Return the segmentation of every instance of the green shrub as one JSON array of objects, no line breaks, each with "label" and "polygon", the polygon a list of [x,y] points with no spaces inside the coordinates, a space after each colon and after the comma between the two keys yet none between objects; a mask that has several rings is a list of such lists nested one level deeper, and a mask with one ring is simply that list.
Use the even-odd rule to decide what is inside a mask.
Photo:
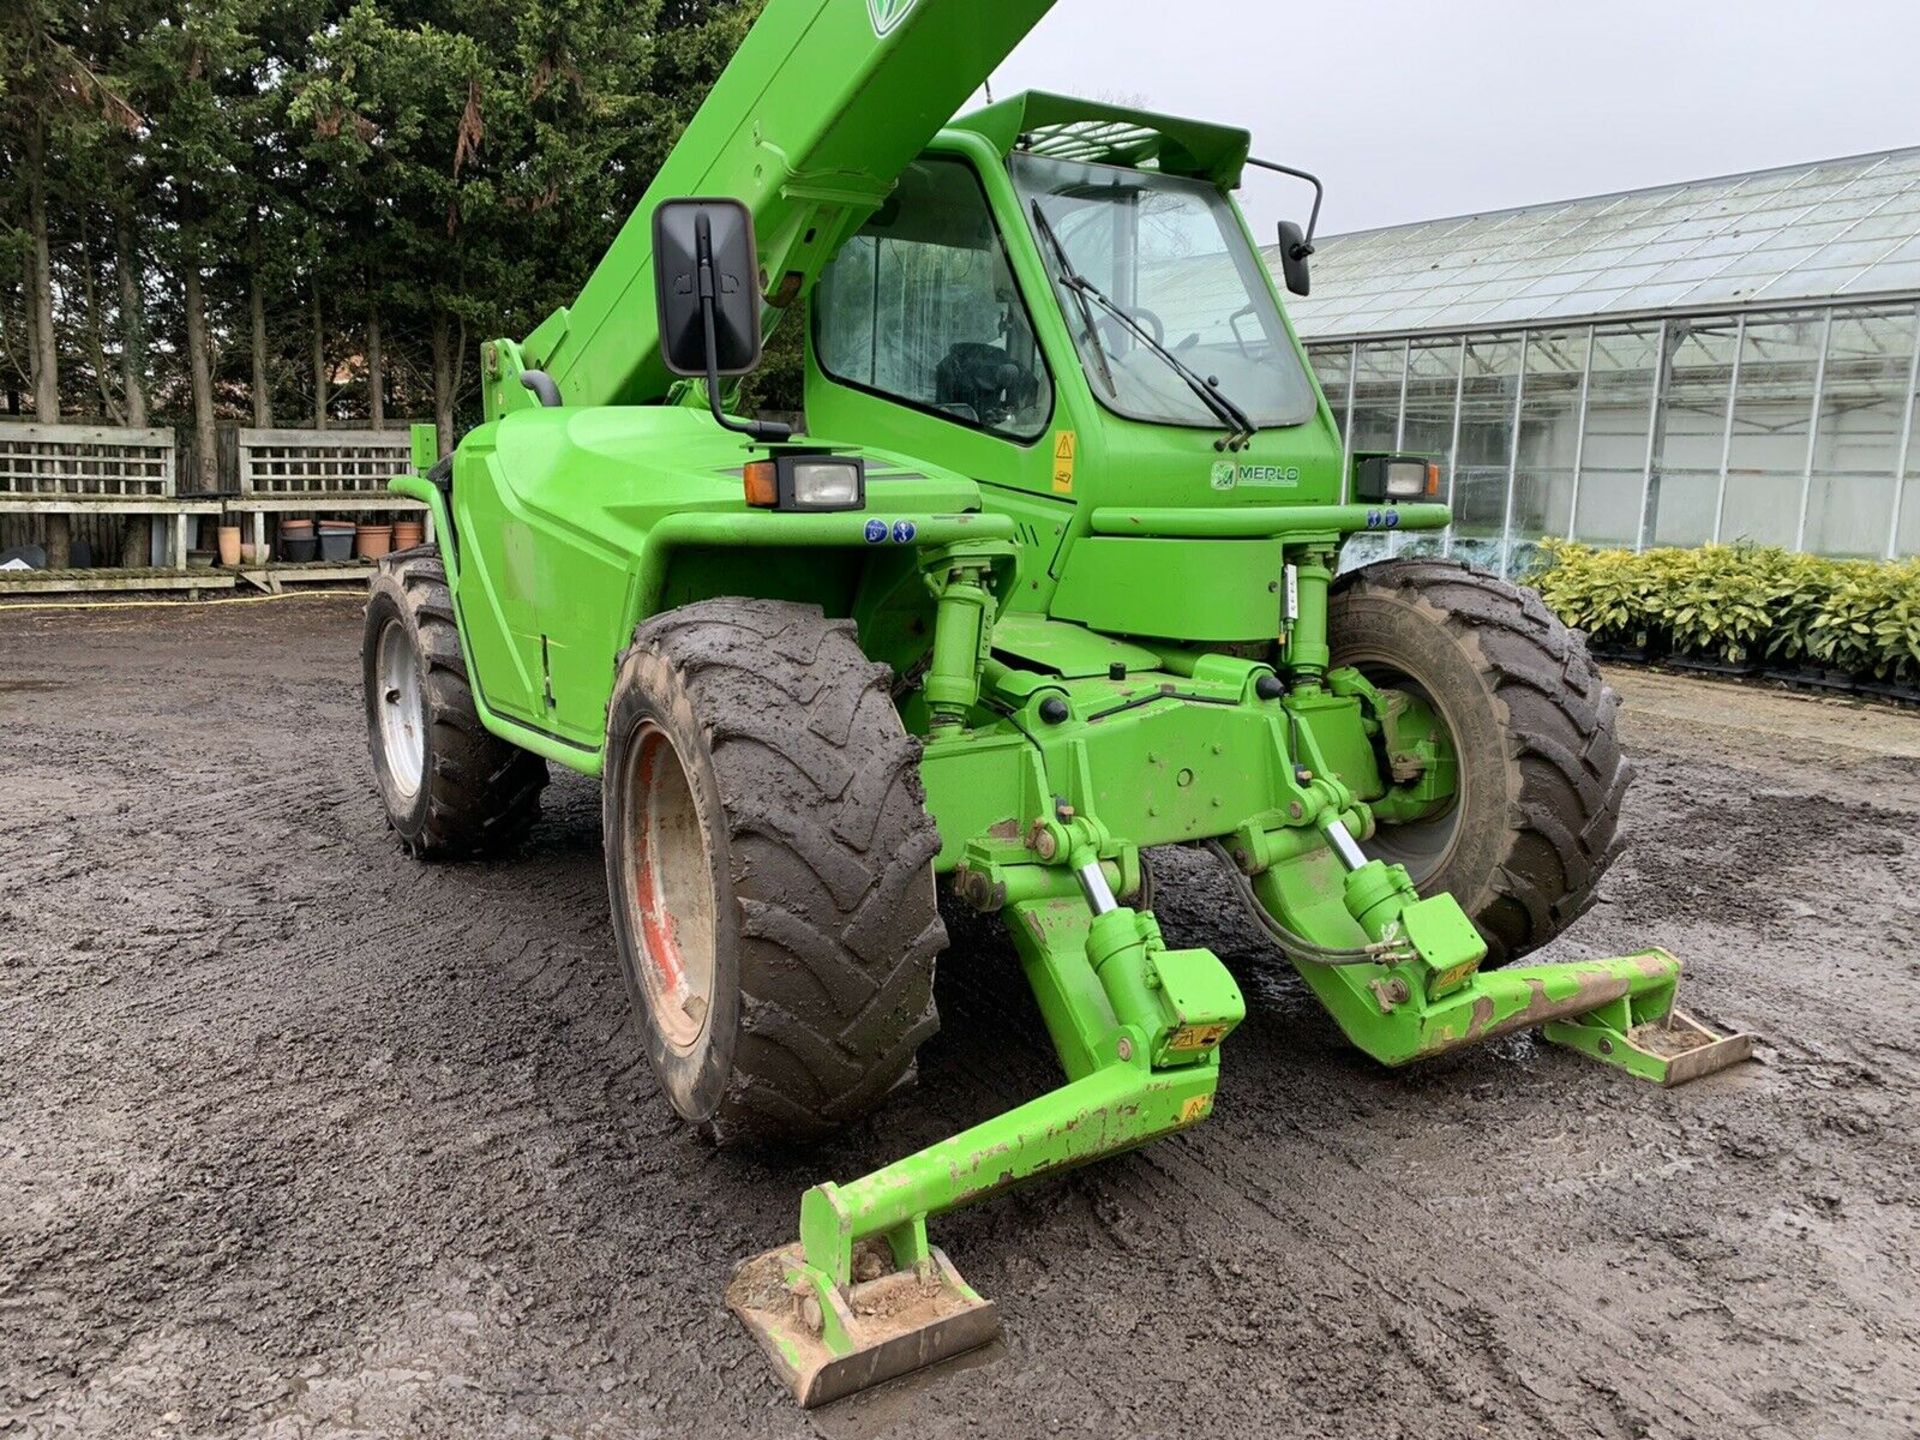
[{"label": "green shrub", "polygon": [[1708,545],[1694,549],[1600,550],[1574,542],[1546,541],[1539,548],[1539,568],[1528,578],[1555,614],[1599,643],[1637,647],[1735,663],[1762,660],[1824,667],[1860,677],[1908,684],[1920,679],[1920,559],[1891,562],[1827,559],[1769,547]]}]

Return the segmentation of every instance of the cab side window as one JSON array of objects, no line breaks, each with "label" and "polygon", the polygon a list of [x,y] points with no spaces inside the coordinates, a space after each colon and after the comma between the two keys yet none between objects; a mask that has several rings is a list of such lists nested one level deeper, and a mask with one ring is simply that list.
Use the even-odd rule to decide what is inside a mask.
[{"label": "cab side window", "polygon": [[1048,427],[1053,403],[1052,387],[979,182],[965,162],[928,156],[911,165],[885,206],[847,243],[823,273],[813,302],[815,354],[824,373],[839,381],[1011,439],[1034,440]]}]

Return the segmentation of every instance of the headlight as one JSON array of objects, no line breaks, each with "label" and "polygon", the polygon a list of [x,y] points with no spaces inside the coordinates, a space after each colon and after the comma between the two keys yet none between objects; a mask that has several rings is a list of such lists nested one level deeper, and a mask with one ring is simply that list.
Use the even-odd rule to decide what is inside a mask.
[{"label": "headlight", "polygon": [[864,462],[861,457],[800,452],[781,452],[768,459],[749,462],[744,469],[745,497],[748,505],[785,511],[832,511],[856,509],[864,507]]},{"label": "headlight", "polygon": [[1423,457],[1388,455],[1370,455],[1356,458],[1353,489],[1353,498],[1365,502],[1416,500],[1425,497],[1437,497],[1439,490],[1439,466]]},{"label": "headlight", "polygon": [[791,509],[846,509],[860,506],[863,498],[862,467],[858,459],[796,460],[790,466],[791,477],[790,494],[783,494],[782,499]]}]

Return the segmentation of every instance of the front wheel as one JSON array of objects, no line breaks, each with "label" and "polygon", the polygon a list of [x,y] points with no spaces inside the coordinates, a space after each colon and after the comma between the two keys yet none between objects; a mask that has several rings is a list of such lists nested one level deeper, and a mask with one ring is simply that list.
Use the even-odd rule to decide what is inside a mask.
[{"label": "front wheel", "polygon": [[716,1142],[816,1139],[873,1108],[911,1071],[918,1045],[938,1028],[932,991],[935,957],[947,938],[936,908],[932,863],[940,842],[922,801],[918,745],[906,734],[890,696],[891,671],[862,655],[851,621],[825,619],[817,608],[758,599],[716,599],[669,612],[642,624],[620,660],[609,712],[603,788],[603,834],[615,938],[641,1037],[662,1088],[676,1111]]},{"label": "front wheel", "polygon": [[1448,559],[1403,559],[1372,564],[1341,577],[1330,595],[1328,624],[1333,666],[1355,667],[1378,687],[1406,690],[1436,714],[1458,759],[1453,801],[1436,814],[1401,825],[1381,824],[1366,847],[1373,857],[1405,865],[1421,894],[1453,893],[1488,944],[1487,966],[1501,965],[1546,944],[1591,905],[1599,879],[1618,853],[1620,811],[1632,772],[1615,735],[1618,696],[1600,679],[1581,638],[1550,613],[1536,594]]}]

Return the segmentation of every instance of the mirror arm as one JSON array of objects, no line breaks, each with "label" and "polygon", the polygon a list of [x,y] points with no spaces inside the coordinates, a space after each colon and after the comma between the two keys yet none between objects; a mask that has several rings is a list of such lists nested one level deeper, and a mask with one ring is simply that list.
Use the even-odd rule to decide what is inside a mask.
[{"label": "mirror arm", "polygon": [[711,413],[722,428],[761,441],[783,441],[790,437],[791,427],[783,423],[764,421],[735,421],[724,413],[720,398],[715,314],[717,299],[713,270],[710,225],[704,213],[696,222],[696,242],[699,294],[704,332],[706,357],[706,383]]},{"label": "mirror arm", "polygon": [[1310,173],[1275,162],[1249,156],[1246,163],[1255,167],[1301,179],[1311,184],[1314,190],[1314,199],[1303,239],[1295,248],[1292,258],[1301,259],[1311,256],[1314,252],[1313,239],[1324,193],[1322,182]]}]

